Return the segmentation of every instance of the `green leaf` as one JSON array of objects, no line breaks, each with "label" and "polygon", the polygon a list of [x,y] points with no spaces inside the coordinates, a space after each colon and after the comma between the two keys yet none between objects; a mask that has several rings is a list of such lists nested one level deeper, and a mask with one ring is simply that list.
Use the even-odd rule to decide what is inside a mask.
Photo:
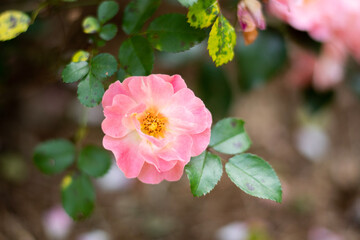
[{"label": "green leaf", "polygon": [[81,150],[78,161],[78,166],[80,170],[89,175],[95,177],[99,177],[105,174],[109,169],[111,165],[111,156],[108,151],[107,151],[102,148],[94,146],[86,146]]},{"label": "green leaf", "polygon": [[244,121],[239,119],[233,118],[226,118],[216,123],[212,130],[210,142],[209,146],[213,147],[217,151],[227,154],[236,154],[241,153],[247,150],[251,146],[251,141],[244,128]]},{"label": "green leaf", "polygon": [[208,27],[214,22],[220,11],[219,8],[218,2],[215,0],[202,0],[204,1],[199,1],[195,4],[190,7],[187,15],[188,21],[192,27],[200,28],[204,28]]},{"label": "green leaf", "polygon": [[153,47],[161,51],[173,52],[177,52],[184,51],[190,48],[196,44],[201,42],[206,36],[205,31],[196,29],[191,27],[186,21],[186,17],[181,14],[167,14],[161,16],[157,18],[152,22],[147,30],[147,36],[149,40]]},{"label": "green leaf", "polygon": [[[77,92],[79,101],[85,106],[88,107],[93,107],[97,105],[101,102],[103,94],[104,94],[104,88],[100,80],[96,79],[96,77],[91,74],[87,78],[79,83]],[[95,78],[94,80],[90,80],[91,78]]]},{"label": "green leaf", "polygon": [[236,61],[238,66],[239,76],[239,83],[242,89],[249,90],[264,84],[272,77],[283,67],[286,60],[286,52],[285,41],[282,35],[272,30],[260,31],[258,38],[250,45],[246,46],[239,44],[236,50]]},{"label": "green leaf", "polygon": [[41,171],[46,174],[54,174],[59,173],[63,171],[72,164],[75,158],[75,149],[74,145],[70,142],[66,140],[62,139],[55,140],[50,140],[42,143],[37,146],[34,151],[33,160],[35,164],[39,169]]},{"label": "green leaf", "polygon": [[208,46],[209,54],[216,65],[216,66],[220,66],[232,60],[234,56],[234,48],[236,44],[236,36],[234,28],[232,26],[224,16],[220,14],[219,16],[213,25],[211,29],[208,41]]},{"label": "green leaf", "polygon": [[191,191],[193,195],[198,197],[204,195],[208,193],[213,189],[220,179],[222,175],[223,169],[220,157],[209,152],[205,151],[197,157],[192,157],[190,162],[185,166],[185,170],[189,179],[190,183]]},{"label": "green leaf", "polygon": [[119,10],[119,6],[117,2],[113,1],[104,1],[99,5],[97,13],[100,23],[103,24],[111,19],[117,14]]},{"label": "green leaf", "polygon": [[199,97],[203,100],[205,104],[212,114],[213,120],[217,120],[224,117],[228,115],[228,113],[232,100],[232,94],[229,77],[226,72],[221,68],[217,68],[211,63],[205,63],[200,66],[199,85]]},{"label": "green leaf", "polygon": [[160,4],[160,0],[132,0],[126,7],[124,13],[123,22],[122,27],[125,33],[129,34],[136,33],[140,30],[144,24],[154,13]]},{"label": "green leaf", "polygon": [[100,25],[97,19],[93,17],[87,17],[83,20],[82,24],[84,33],[89,34],[95,33],[99,31],[100,27]]},{"label": "green leaf", "polygon": [[82,174],[77,175],[75,174],[71,176],[67,175],[63,180],[61,190],[62,203],[63,207],[68,214],[75,220],[80,220],[90,216],[94,209],[95,195],[93,186],[90,180],[86,175]]},{"label": "green leaf", "polygon": [[104,78],[111,76],[117,71],[117,62],[115,58],[110,54],[106,53],[102,53],[94,57],[91,62],[91,73],[96,77],[101,79]]},{"label": "green leaf", "polygon": [[282,200],[282,193],[281,184],[275,172],[271,166],[265,161],[261,158],[255,155],[251,154],[241,154],[230,158],[228,163],[226,163],[225,167],[226,171],[232,182],[233,182],[241,189],[248,194],[256,197],[268,199],[273,200],[280,203]]},{"label": "green leaf", "polygon": [[0,15],[0,41],[6,41],[12,39],[16,37],[20,34],[27,31],[28,28],[30,24],[30,17],[24,13],[20,11],[13,10],[9,10],[9,11],[2,12]]},{"label": "green leaf", "polygon": [[149,43],[147,39],[139,36],[135,36],[130,38],[123,42],[119,50],[119,59],[121,64],[125,71],[131,75],[136,76],[142,76],[151,74],[153,66],[154,60],[154,55],[153,50]]},{"label": "green leaf", "polygon": [[62,72],[62,76],[63,82],[68,83],[76,82],[76,81],[80,80],[86,76],[89,71],[89,66],[87,62],[81,61],[83,62],[73,62],[67,65]]},{"label": "green leaf", "polygon": [[118,81],[123,82],[125,78],[129,77],[130,75],[129,76],[123,68],[120,68],[117,73],[117,80],[120,80]]},{"label": "green leaf", "polygon": [[[190,7],[191,6],[197,2],[199,1],[197,0],[178,0],[178,2],[182,5],[186,7]],[[203,0],[199,0],[201,1]]]},{"label": "green leaf", "polygon": [[89,59],[90,53],[86,51],[80,50],[78,50],[73,56],[71,61],[74,62],[78,62],[87,61]]},{"label": "green leaf", "polygon": [[101,29],[99,36],[103,39],[107,41],[111,40],[112,39],[116,36],[117,32],[117,26],[114,24],[105,24]]}]

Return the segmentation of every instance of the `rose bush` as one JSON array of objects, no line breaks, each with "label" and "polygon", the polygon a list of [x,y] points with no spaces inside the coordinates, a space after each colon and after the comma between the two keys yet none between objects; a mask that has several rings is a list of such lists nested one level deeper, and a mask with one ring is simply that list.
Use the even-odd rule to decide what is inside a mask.
[{"label": "rose bush", "polygon": [[145,183],[157,184],[163,180],[176,181],[180,179],[183,173],[184,166],[189,162],[191,157],[201,154],[208,146],[210,139],[210,129],[212,122],[211,114],[205,106],[201,99],[197,98],[194,94],[186,85],[183,79],[178,75],[171,76],[158,74],[154,74],[147,77],[129,77],[122,83],[118,81],[110,85],[103,97],[102,103],[104,110],[105,119],[102,123],[102,128],[105,135],[103,141],[104,148],[113,152],[118,166],[128,178],[136,178]]}]

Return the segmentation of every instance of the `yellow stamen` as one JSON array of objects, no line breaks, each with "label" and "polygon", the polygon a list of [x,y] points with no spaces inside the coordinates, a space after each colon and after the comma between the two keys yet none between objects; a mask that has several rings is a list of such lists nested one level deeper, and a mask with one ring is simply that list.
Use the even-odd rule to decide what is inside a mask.
[{"label": "yellow stamen", "polygon": [[140,121],[141,127],[141,131],[146,134],[152,136],[156,138],[163,138],[166,129],[167,121],[168,123],[167,118],[162,115],[162,114],[157,112],[153,110],[148,110],[143,113],[142,113],[138,119]]}]

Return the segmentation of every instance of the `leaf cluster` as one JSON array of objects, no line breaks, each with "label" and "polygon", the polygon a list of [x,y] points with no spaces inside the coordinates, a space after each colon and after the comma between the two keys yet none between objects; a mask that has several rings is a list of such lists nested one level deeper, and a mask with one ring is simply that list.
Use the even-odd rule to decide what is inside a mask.
[{"label": "leaf cluster", "polygon": [[[220,121],[213,127],[209,147],[221,153],[233,155],[225,165],[225,171],[233,183],[246,193],[253,196],[272,200],[280,203],[282,199],[282,193],[281,184],[275,172],[268,162],[257,156],[249,153],[244,153],[251,145],[251,141],[244,128],[244,120],[233,118],[227,118]],[[206,194],[212,190],[221,178],[223,171],[223,167],[221,157],[207,150],[198,156],[192,158],[189,164],[186,165],[185,169],[189,179],[191,191],[194,196],[201,196]]]},{"label": "leaf cluster", "polygon": [[[89,145],[82,148],[78,153],[73,143],[67,140],[61,139],[56,139],[44,142],[38,145],[34,151],[33,160],[36,167],[45,174],[51,175],[61,173],[68,169],[68,172],[63,179],[61,185],[62,204],[66,212],[75,220],[79,220],[90,216],[94,208],[95,202],[95,194],[94,188],[90,180],[90,177],[101,177],[109,170],[111,163],[111,156],[108,151],[96,146]],[[70,167],[75,164],[75,166],[71,169]]]}]

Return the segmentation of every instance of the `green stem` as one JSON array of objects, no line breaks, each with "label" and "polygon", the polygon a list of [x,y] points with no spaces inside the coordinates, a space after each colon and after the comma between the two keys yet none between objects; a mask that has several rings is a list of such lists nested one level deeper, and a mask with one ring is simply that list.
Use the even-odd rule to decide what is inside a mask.
[{"label": "green stem", "polygon": [[39,6],[38,8],[33,11],[30,24],[33,24],[41,10],[47,7],[50,4],[46,1],[44,2],[42,2]]}]

